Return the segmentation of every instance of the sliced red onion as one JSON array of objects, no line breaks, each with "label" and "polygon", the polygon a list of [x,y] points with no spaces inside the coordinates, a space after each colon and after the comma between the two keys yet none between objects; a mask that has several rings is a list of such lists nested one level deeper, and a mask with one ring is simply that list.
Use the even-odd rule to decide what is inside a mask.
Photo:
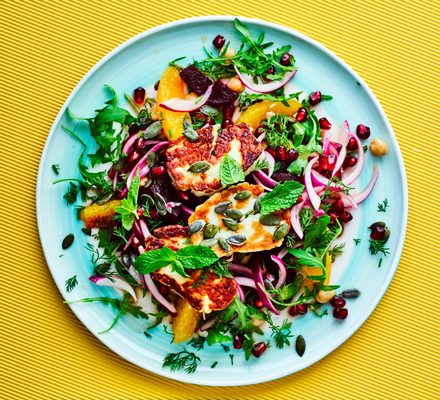
[{"label": "sliced red onion", "polygon": [[176,315],[177,313],[175,306],[168,301],[159,291],[153,280],[150,275],[151,274],[144,274],[143,277],[146,285],[148,289],[151,293],[153,297],[173,315]]},{"label": "sliced red onion", "polygon": [[182,211],[183,211],[189,215],[190,216],[196,211],[184,205],[182,205]]},{"label": "sliced red onion", "polygon": [[141,241],[142,241],[146,238],[145,237],[139,224],[139,220],[135,220],[133,224],[133,232],[136,237]]},{"label": "sliced red onion", "polygon": [[[213,318],[207,321],[199,327],[200,332],[201,331],[205,331],[212,327],[215,323],[216,322],[216,318]],[[244,292],[243,295],[244,297]]]},{"label": "sliced red onion", "polygon": [[138,137],[138,132],[132,134],[126,141],[123,147],[122,148],[121,153],[125,154],[127,155]]},{"label": "sliced red onion", "polygon": [[132,241],[135,236],[135,235],[136,234],[132,233],[128,240],[123,249],[124,253],[130,246]]},{"label": "sliced red onion", "polygon": [[352,208],[357,209],[358,207],[358,206],[354,198],[350,195],[348,195],[344,193],[340,193],[341,200],[343,201],[344,207],[348,208]]},{"label": "sliced red onion", "polygon": [[143,284],[141,275],[139,273],[132,264],[129,268],[126,268],[127,271],[134,280],[139,284]]},{"label": "sliced red onion", "polygon": [[299,238],[302,239],[304,235],[302,227],[299,218],[299,213],[302,208],[303,208],[304,202],[300,202],[292,207],[291,209],[290,218],[291,225],[294,231]]},{"label": "sliced red onion", "polygon": [[210,85],[206,91],[203,95],[195,99],[191,99],[173,98],[164,102],[160,103],[160,107],[173,111],[180,112],[190,112],[196,110],[200,108],[206,104],[212,92],[213,85]]},{"label": "sliced red onion", "polygon": [[355,139],[357,143],[358,159],[357,163],[354,167],[350,168],[350,171],[342,176],[342,181],[345,185],[349,185],[357,179],[361,173],[363,169],[365,161],[365,157],[363,149],[362,143],[356,134],[350,133],[349,136]]},{"label": "sliced red onion", "polygon": [[166,204],[166,208],[169,213],[171,213],[173,208],[178,207],[182,205],[182,203],[178,202],[167,202]]},{"label": "sliced red onion", "polygon": [[292,79],[296,72],[296,70],[288,71],[285,74],[282,80],[278,81],[273,81],[269,83],[259,84],[254,83],[251,76],[246,74],[241,73],[238,68],[234,65],[237,75],[243,84],[248,88],[256,92],[261,93],[268,93],[278,89],[282,87]]},{"label": "sliced red onion", "polygon": [[318,210],[320,206],[321,200],[320,198],[315,191],[312,183],[311,174],[312,167],[319,157],[317,156],[316,156],[309,162],[305,170],[304,178],[305,182],[306,190],[312,205],[315,210]]},{"label": "sliced red onion", "polygon": [[326,214],[324,210],[320,209],[316,210],[313,210],[313,217],[316,218],[317,218]]},{"label": "sliced red onion", "polygon": [[253,271],[249,268],[245,266],[238,264],[237,264],[234,263],[229,266],[229,271],[236,273],[239,273],[247,276],[248,277],[252,277],[253,275]]},{"label": "sliced red onion", "polygon": [[234,278],[238,285],[243,286],[244,286],[256,289],[255,281],[253,279],[246,277],[236,277]]},{"label": "sliced red onion", "polygon": [[324,154],[328,155],[330,142],[330,135],[329,131],[326,131],[324,135],[323,142],[323,154]]},{"label": "sliced red onion", "polygon": [[268,177],[271,177],[274,171],[275,165],[275,161],[274,157],[269,153],[270,152],[264,151],[264,155],[265,159],[268,163]]},{"label": "sliced red onion", "polygon": [[261,143],[264,139],[266,135],[266,132],[261,133],[256,139],[258,143],[259,142]]},{"label": "sliced red onion", "polygon": [[279,253],[277,255],[278,258],[283,259],[288,253],[288,252],[287,248],[282,248],[284,249],[281,249]]},{"label": "sliced red onion", "polygon": [[274,313],[275,314],[279,315],[280,313],[274,306],[266,292],[264,288],[264,283],[261,266],[262,265],[258,264],[257,268],[254,272],[254,279],[256,286],[256,288],[258,295],[262,301],[264,305],[268,308],[268,310]]},{"label": "sliced red onion", "polygon": [[330,184],[330,180],[325,177],[321,174],[315,170],[312,170],[311,173],[312,183],[313,181],[314,186],[337,187],[337,185],[335,182],[331,182]]},{"label": "sliced red onion", "polygon": [[104,286],[116,288],[126,292],[130,294],[135,301],[138,301],[133,287],[121,278],[115,275],[111,275],[107,277],[98,275],[99,276],[89,276],[89,280],[96,284],[98,286]]},{"label": "sliced red onion", "polygon": [[232,118],[232,122],[235,124],[240,117],[242,113],[242,111],[235,105],[236,108],[235,108]]},{"label": "sliced red onion", "polygon": [[256,183],[263,187],[265,190],[265,191],[269,192],[273,190],[272,188],[266,186],[258,179],[256,175],[252,174],[252,176]]},{"label": "sliced red onion", "polygon": [[239,299],[242,303],[245,303],[245,295],[243,290],[240,286],[240,285],[237,284],[237,292]]},{"label": "sliced red onion", "polygon": [[139,226],[141,231],[144,238],[151,236],[151,234],[145,221],[146,220],[140,219],[139,220]]},{"label": "sliced red onion", "polygon": [[[372,191],[375,185],[379,175],[379,170],[376,164],[373,168],[373,175],[368,185],[364,190],[359,193],[351,195],[354,201],[357,205],[358,205],[368,198]],[[347,203],[346,203],[343,198],[344,205],[346,208],[350,208],[351,204],[347,201]]]},{"label": "sliced red onion", "polygon": [[340,170],[346,157],[347,150],[346,148],[348,144],[349,140],[349,136],[347,134],[347,137],[345,141],[343,142],[340,150],[332,173],[332,177]]},{"label": "sliced red onion", "polygon": [[146,140],[143,142],[145,146],[155,145],[163,142],[164,141],[154,140]]},{"label": "sliced red onion", "polygon": [[281,258],[278,257],[274,255],[271,256],[272,261],[276,263],[279,269],[279,277],[277,282],[275,286],[275,289],[279,289],[285,282],[287,275],[287,271],[284,263]]},{"label": "sliced red onion", "polygon": [[277,182],[264,173],[264,172],[260,170],[252,172],[252,175],[255,180],[257,180],[263,184],[263,186],[273,189],[277,184]]}]

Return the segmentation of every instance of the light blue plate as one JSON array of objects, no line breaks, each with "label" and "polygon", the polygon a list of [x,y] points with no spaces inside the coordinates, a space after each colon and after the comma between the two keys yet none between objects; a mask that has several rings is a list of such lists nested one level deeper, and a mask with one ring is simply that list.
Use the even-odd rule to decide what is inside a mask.
[{"label": "light blue plate", "polygon": [[[142,333],[147,323],[130,317],[121,319],[113,330],[101,335],[97,333],[108,327],[115,315],[113,308],[98,303],[73,305],[72,310],[90,331],[115,352],[136,365],[158,374],[181,381],[204,385],[225,386],[253,384],[268,381],[294,373],[320,360],[348,339],[365,321],[383,296],[397,268],[403,245],[407,221],[407,184],[401,155],[391,127],[379,103],[364,82],[344,63],[322,46],[298,32],[267,22],[245,18],[241,18],[255,35],[264,30],[267,39],[278,45],[290,43],[299,68],[293,82],[307,91],[319,89],[334,96],[334,100],[325,104],[324,108],[338,123],[347,118],[353,128],[359,123],[370,125],[373,136],[381,138],[389,144],[389,151],[386,157],[374,160],[369,153],[360,186],[365,186],[370,178],[373,161],[380,166],[380,177],[372,195],[362,206],[345,237],[347,244],[345,257],[337,261],[337,269],[344,272],[339,280],[342,288],[358,288],[362,293],[360,298],[348,302],[349,316],[345,321],[338,321],[330,316],[319,319],[310,314],[294,319],[294,333],[304,335],[308,346],[303,357],[298,357],[292,347],[282,350],[271,348],[259,359],[253,358],[246,363],[242,351],[230,351],[235,356],[233,366],[221,347],[212,347],[199,352],[202,362],[196,373],[191,375],[162,368],[162,360],[166,353],[180,351],[183,346],[170,344],[170,337],[159,328],[154,331],[150,341]],[[169,61],[185,55],[190,59],[203,57],[202,45],[208,45],[218,33],[232,40],[232,47],[237,47],[238,37],[233,27],[233,17],[207,17],[179,21],[149,30],[124,43],[101,60],[81,81],[69,97],[57,117],[47,140],[41,160],[37,184],[37,213],[40,236],[46,259],[57,286],[66,300],[115,294],[112,290],[95,286],[87,280],[92,271],[89,252],[85,248],[88,238],[82,231],[74,207],[66,207],[63,197],[68,183],[53,185],[55,178],[78,177],[77,160],[82,147],[61,129],[61,125],[67,125],[87,140],[89,144],[93,143],[84,124],[71,121],[65,113],[68,105],[76,115],[88,116],[109,97],[103,89],[103,84],[110,84],[121,94],[132,91],[136,86],[149,86],[158,79]],[[392,230],[388,244],[391,253],[378,269],[378,258],[368,254],[368,225],[383,219]],[[80,285],[71,293],[66,293],[64,286],[65,280],[76,274]],[[61,241],[68,233],[75,233],[75,242],[66,252],[61,249]],[[387,213],[378,213],[376,204],[386,197],[391,205]],[[53,164],[61,164],[60,176],[56,177],[51,168]],[[361,245],[354,247],[352,237],[362,238]],[[209,368],[215,360],[219,362],[215,369]]]}]

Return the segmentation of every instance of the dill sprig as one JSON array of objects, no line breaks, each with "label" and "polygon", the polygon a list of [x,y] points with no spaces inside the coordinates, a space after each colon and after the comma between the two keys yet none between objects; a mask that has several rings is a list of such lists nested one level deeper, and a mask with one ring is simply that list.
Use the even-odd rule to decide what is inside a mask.
[{"label": "dill sprig", "polygon": [[281,326],[278,326],[274,324],[270,315],[271,314],[267,314],[267,321],[269,324],[272,331],[271,338],[273,337],[276,347],[282,349],[285,345],[290,347],[290,341],[289,339],[293,337],[291,330],[292,322],[290,322],[286,319],[284,319]]},{"label": "dill sprig", "polygon": [[63,197],[66,201],[68,205],[72,205],[76,202],[79,191],[79,187],[75,184],[72,182],[70,182],[67,190]]},{"label": "dill sprig", "polygon": [[387,241],[381,240],[374,240],[370,239],[369,251],[371,255],[376,255],[380,253],[381,253],[385,256],[386,256],[391,253],[389,248],[385,247],[385,242]]},{"label": "dill sprig", "polygon": [[195,372],[198,366],[201,361],[199,357],[195,353],[189,352],[184,347],[184,350],[180,352],[176,353],[170,353],[165,356],[162,366],[164,368],[170,368],[171,371],[176,371],[183,370],[189,374],[191,374]]},{"label": "dill sprig", "polygon": [[68,293],[69,293],[78,285],[77,276],[75,275],[65,281],[65,288]]},{"label": "dill sprig", "polygon": [[377,207],[377,211],[380,212],[386,212],[386,211],[389,206],[388,199],[386,198],[380,203],[378,203]]}]

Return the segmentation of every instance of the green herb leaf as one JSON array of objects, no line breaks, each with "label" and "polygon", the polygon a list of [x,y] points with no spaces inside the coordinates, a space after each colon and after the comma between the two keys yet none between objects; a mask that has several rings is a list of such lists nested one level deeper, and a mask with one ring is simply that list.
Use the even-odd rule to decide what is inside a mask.
[{"label": "green herb leaf", "polygon": [[210,330],[208,331],[207,342],[210,347],[214,344],[230,342],[232,339],[231,337],[223,334],[214,330]]},{"label": "green herb leaf", "polygon": [[304,237],[304,244],[303,246],[305,250],[310,247],[314,247],[315,244],[320,241],[322,235],[327,228],[330,222],[330,218],[328,215],[324,215],[318,218],[317,218],[314,224],[310,224],[307,228],[306,233]]},{"label": "green herb leaf", "polygon": [[313,255],[306,251],[302,249],[287,249],[290,254],[297,258],[297,262],[302,265],[309,266],[315,266],[321,268],[324,272],[325,268],[322,261],[319,257],[317,257],[313,256]]},{"label": "green herb leaf", "polygon": [[162,366],[164,368],[170,368],[171,371],[176,371],[183,370],[189,374],[193,373],[197,370],[198,365],[201,361],[199,357],[195,353],[189,352],[184,348],[184,350],[180,352],[176,353],[170,353],[165,356]]},{"label": "green herb leaf", "polygon": [[305,186],[295,181],[286,181],[283,183],[279,184],[270,192],[265,195],[259,202],[261,209],[261,214],[266,215],[274,212],[279,210],[286,209],[294,205],[302,193]]},{"label": "green herb leaf", "polygon": [[217,261],[218,257],[212,249],[206,246],[196,245],[192,245],[179,249],[176,254],[177,258],[182,264],[186,269],[198,269],[209,266]]},{"label": "green herb leaf", "polygon": [[138,206],[137,202],[140,183],[139,170],[137,173],[131,184],[126,198],[121,201],[121,205],[115,208],[115,212],[121,215],[122,226],[128,231],[132,229],[134,221],[138,218],[137,210]]},{"label": "green herb leaf", "polygon": [[75,275],[65,281],[65,287],[67,292],[69,293],[78,285],[77,276]]},{"label": "green herb leaf", "polygon": [[220,174],[221,182],[222,186],[227,186],[235,184],[244,181],[245,177],[241,164],[237,162],[234,158],[227,154],[222,160],[220,166]]},{"label": "green herb leaf", "polygon": [[79,191],[79,187],[73,183],[71,181],[67,190],[63,197],[68,205],[72,205],[76,202]]},{"label": "green herb leaf", "polygon": [[60,167],[60,165],[58,164],[53,164],[51,167],[55,175],[59,175]]},{"label": "green herb leaf", "polygon": [[381,203],[378,203],[377,210],[379,212],[386,212],[387,208],[389,207],[388,200],[386,197]]},{"label": "green herb leaf", "polygon": [[170,249],[166,247],[162,247],[161,249],[156,250],[152,250],[145,252],[137,257],[134,264],[135,268],[142,274],[146,274],[154,272],[171,264],[176,260],[176,254]]}]

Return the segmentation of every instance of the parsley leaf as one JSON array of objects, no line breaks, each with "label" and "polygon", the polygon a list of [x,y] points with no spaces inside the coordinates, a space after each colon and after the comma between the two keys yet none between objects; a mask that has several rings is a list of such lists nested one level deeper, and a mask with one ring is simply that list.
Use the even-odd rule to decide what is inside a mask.
[{"label": "parsley leaf", "polygon": [[259,202],[261,209],[261,214],[266,215],[276,211],[288,208],[293,206],[302,193],[305,186],[295,181],[286,181],[283,183],[279,184],[270,192],[265,195]]},{"label": "parsley leaf", "polygon": [[79,193],[79,187],[73,183],[71,181],[66,192],[63,197],[68,205],[72,205],[76,202],[78,193]]},{"label": "parsley leaf", "polygon": [[330,218],[328,215],[324,215],[318,218],[317,218],[314,224],[310,224],[307,228],[306,233],[304,237],[304,243],[303,247],[306,249],[310,247],[314,247],[319,244],[322,235],[327,228],[330,222]]},{"label": "parsley leaf", "polygon": [[123,227],[128,231],[132,228],[135,219],[138,219],[137,208],[138,207],[137,202],[140,182],[139,171],[138,171],[130,186],[128,193],[126,198],[121,201],[121,205],[115,208],[115,212],[121,215],[121,222]]},{"label": "parsley leaf", "polygon": [[325,268],[322,262],[321,258],[313,256],[312,254],[302,249],[287,249],[290,254],[297,258],[297,262],[302,265],[309,266],[315,266],[321,268],[325,272]]},{"label": "parsley leaf", "polygon": [[290,107],[289,100],[294,99],[298,100],[298,98],[301,92],[293,93],[287,96],[283,95],[275,95],[267,93],[248,93],[244,91],[239,94],[238,101],[239,108],[243,110],[255,103],[259,101],[267,100],[275,102],[281,102],[284,106]]},{"label": "parsley leaf", "polygon": [[235,184],[244,181],[245,177],[241,164],[237,162],[234,158],[227,154],[222,160],[220,164],[220,174],[221,182],[222,186],[227,186]]}]

